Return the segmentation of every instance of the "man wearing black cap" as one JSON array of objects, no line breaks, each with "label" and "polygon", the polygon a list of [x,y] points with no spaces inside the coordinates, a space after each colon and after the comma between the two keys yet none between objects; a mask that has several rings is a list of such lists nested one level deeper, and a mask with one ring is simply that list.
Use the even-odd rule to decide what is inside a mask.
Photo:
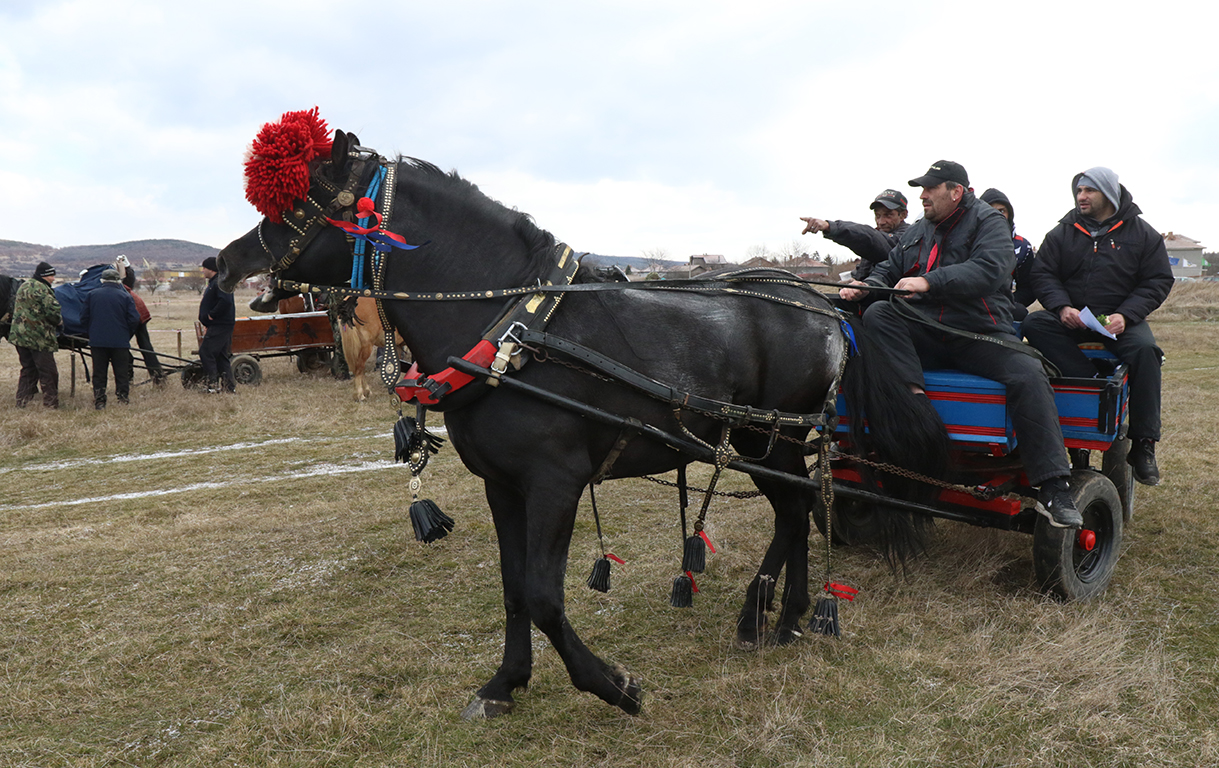
[{"label": "man wearing black cap", "polygon": [[[1098,341],[1129,366],[1129,436],[1132,444],[1127,458],[1137,481],[1155,486],[1161,479],[1154,448],[1161,435],[1161,351],[1145,318],[1169,296],[1174,280],[1163,236],[1141,218],[1141,211],[1112,169],[1096,167],[1075,176],[1071,186],[1077,205],[1047,234],[1032,270],[1033,289],[1045,310],[1030,314],[1021,328],[1028,340],[1068,377],[1093,377],[1097,370],[1077,346],[1079,342]],[[1080,312],[1086,308],[1099,317],[1114,339],[1087,328]]]},{"label": "man wearing black cap", "polygon": [[889,252],[909,226],[907,222],[907,198],[899,190],[887,189],[875,197],[869,208],[874,212],[875,227],[842,220],[828,221],[811,217],[800,217],[807,224],[801,234],[821,232],[825,238],[844,246],[860,257],[860,263],[852,272],[852,277],[857,280],[865,280],[876,264],[887,259]]},{"label": "man wearing black cap", "polygon": [[88,293],[80,321],[87,330],[94,370],[93,375],[94,406],[98,410],[105,409],[107,400],[108,369],[112,368],[114,373],[116,397],[121,404],[128,404],[132,367],[130,340],[140,325],[140,317],[133,299],[120,282],[120,277],[116,269],[105,269],[101,274],[100,285]]},{"label": "man wearing black cap", "polygon": [[8,339],[16,346],[21,367],[16,396],[16,405],[23,408],[31,401],[41,385],[44,407],[58,408],[58,372],[54,354],[58,347],[57,335],[62,324],[61,309],[50,284],[57,272],[48,262],[40,262],[34,270],[32,279],[22,283],[15,296],[12,324]]},{"label": "man wearing black cap", "polygon": [[201,263],[202,271],[208,283],[200,302],[198,320],[207,330],[200,345],[199,354],[208,393],[222,391],[235,392],[235,381],[232,374],[229,356],[235,320],[235,306],[233,294],[222,291],[217,284],[218,265],[215,257],[208,257]]},{"label": "man wearing black cap", "polygon": [[1068,486],[1070,471],[1051,386],[1039,360],[1021,350],[1026,348],[1013,333],[1010,288],[1014,259],[1012,233],[1002,214],[973,196],[965,169],[953,161],[938,161],[924,175],[908,183],[920,188],[924,217],[915,222],[865,282],[856,281],[839,292],[842,299],[860,300],[869,286],[892,287],[908,292],[907,297],[875,302],[864,312],[864,327],[915,393],[924,393],[923,366],[954,368],[1003,383],[1029,484],[1039,488],[1040,511],[1055,528],[1080,528],[1083,523]]}]

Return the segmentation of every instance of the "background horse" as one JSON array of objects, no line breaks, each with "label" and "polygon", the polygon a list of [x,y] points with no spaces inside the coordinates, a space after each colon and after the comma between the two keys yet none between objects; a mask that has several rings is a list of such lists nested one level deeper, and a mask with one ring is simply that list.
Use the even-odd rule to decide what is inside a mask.
[{"label": "background horse", "polygon": [[[349,370],[352,375],[356,401],[362,402],[372,394],[372,389],[367,382],[366,367],[375,350],[384,347],[385,336],[375,299],[360,296],[351,306],[350,313],[345,308],[340,310],[339,317],[343,353]],[[401,334],[395,333],[395,348],[391,351],[402,357],[404,343]]]},{"label": "background horse", "polygon": [[[476,386],[457,391],[441,402],[449,437],[465,465],[483,480],[499,543],[506,623],[502,664],[462,714],[468,718],[495,716],[513,707],[513,692],[528,685],[532,671],[531,623],[543,630],[564,662],[574,685],[632,714],[640,711],[641,689],[637,677],[595,655],[579,638],[564,612],[564,575],[579,498],[618,443],[620,430],[511,389]],[[724,290],[648,291],[627,289],[566,294],[546,329],[679,390],[760,409],[799,413],[819,413],[847,351],[838,319],[783,302],[829,304],[822,295],[801,286],[758,284],[750,289],[775,300],[727,294]],[[412,251],[395,251],[386,257],[385,289],[448,293],[534,285],[554,268],[555,239],[524,215],[487,198],[471,183],[419,160],[397,161],[392,216],[383,227],[422,247]],[[775,530],[737,619],[737,643],[754,649],[763,641],[780,571],[786,569],[781,608],[771,639],[785,644],[800,637],[799,622],[809,606],[808,567],[809,510],[815,494],[797,485],[754,477],[754,482],[774,508]],[[220,253],[220,285],[229,291],[247,276],[280,267],[281,278],[321,285],[343,285],[351,274],[352,251],[342,230],[324,226],[293,260],[285,257],[302,226],[275,223],[277,213],[228,246]],[[535,387],[715,445],[725,423],[687,412],[622,385],[548,360],[533,360],[509,376]],[[386,315],[405,340],[420,370],[434,374],[471,349],[507,309],[511,299],[454,302],[386,302]],[[870,373],[852,396],[874,398],[853,408],[909,409],[898,435],[871,435],[905,450],[906,467],[928,470],[925,460],[944,433],[934,413],[892,378]],[[363,191],[377,164],[365,161],[355,136],[336,130],[330,160],[314,162],[308,199],[321,210],[348,184]],[[732,429],[732,448],[768,468],[804,478],[807,428],[786,427],[770,449],[766,432]],[[612,462],[611,478],[663,473],[691,462],[691,457],[645,437],[633,437]]]}]

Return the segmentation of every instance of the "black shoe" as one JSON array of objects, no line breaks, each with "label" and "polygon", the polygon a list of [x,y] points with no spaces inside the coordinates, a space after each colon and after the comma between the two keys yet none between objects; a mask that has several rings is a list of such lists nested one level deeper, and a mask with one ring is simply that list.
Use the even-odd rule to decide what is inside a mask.
[{"label": "black shoe", "polygon": [[1132,440],[1127,459],[1132,468],[1135,480],[1144,485],[1155,486],[1160,483],[1160,475],[1155,456],[1155,440],[1148,438],[1138,438]]},{"label": "black shoe", "polygon": [[1041,485],[1038,495],[1039,504],[1038,512],[1046,516],[1051,526],[1059,528],[1082,528],[1083,522],[1082,516],[1076,507],[1066,477],[1056,477],[1046,481]]}]

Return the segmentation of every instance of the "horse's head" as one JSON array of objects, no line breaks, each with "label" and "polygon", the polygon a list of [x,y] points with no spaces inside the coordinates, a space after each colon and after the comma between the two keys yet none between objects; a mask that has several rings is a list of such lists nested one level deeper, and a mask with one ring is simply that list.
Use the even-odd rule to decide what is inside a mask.
[{"label": "horse's head", "polygon": [[[224,248],[218,258],[220,288],[230,292],[243,280],[255,275],[267,273],[282,279],[342,285],[350,276],[352,263],[351,250],[344,232],[328,224],[327,219],[351,219],[361,178],[373,165],[357,153],[358,137],[336,130],[328,158],[319,158],[308,162],[308,191],[281,211],[259,206],[265,216],[256,227]],[[252,309],[264,312],[287,295],[277,289],[265,293],[267,309],[263,308],[262,296],[250,304]]]}]

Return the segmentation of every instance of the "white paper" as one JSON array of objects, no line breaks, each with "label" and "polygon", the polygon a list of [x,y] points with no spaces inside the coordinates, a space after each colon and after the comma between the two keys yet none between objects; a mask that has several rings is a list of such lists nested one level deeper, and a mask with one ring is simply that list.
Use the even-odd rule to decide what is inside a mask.
[{"label": "white paper", "polygon": [[1105,328],[1099,321],[1088,307],[1084,307],[1080,312],[1080,318],[1088,328],[1093,330],[1111,339],[1116,339],[1116,336]]}]

